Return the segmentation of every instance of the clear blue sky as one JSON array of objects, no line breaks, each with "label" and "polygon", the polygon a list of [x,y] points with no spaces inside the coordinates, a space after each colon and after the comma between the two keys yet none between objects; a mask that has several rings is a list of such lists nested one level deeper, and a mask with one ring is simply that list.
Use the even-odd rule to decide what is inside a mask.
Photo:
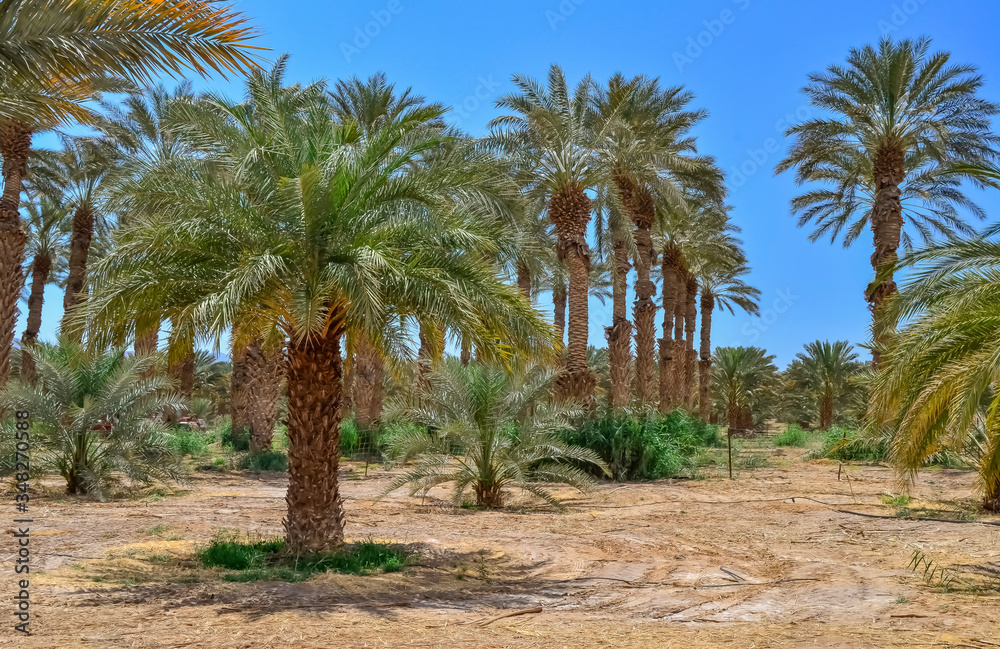
[{"label": "clear blue sky", "polygon": [[[865,234],[851,250],[827,243],[809,243],[806,230],[797,229],[787,207],[796,190],[789,176],[774,177],[773,168],[788,146],[781,132],[787,118],[807,108],[800,90],[808,74],[844,60],[849,48],[875,42],[885,32],[897,38],[927,35],[934,39],[934,48],[952,51],[954,62],[978,64],[987,81],[983,96],[1000,103],[1000,61],[996,27],[1000,22],[1000,6],[988,0],[846,0],[818,3],[784,0],[692,0],[657,2],[646,0],[509,0],[503,3],[483,3],[401,0],[363,0],[351,3],[322,0],[233,0],[262,29],[261,45],[291,54],[290,77],[293,81],[368,75],[383,70],[398,87],[412,86],[418,93],[456,108],[451,115],[470,133],[480,136],[495,113],[491,101],[509,89],[512,72],[543,77],[552,62],[562,65],[573,84],[588,72],[601,82],[614,73],[657,75],[665,85],[684,84],[697,95],[695,106],[707,108],[711,115],[697,130],[701,152],[716,156],[729,176],[734,220],[742,227],[754,283],[763,293],[763,319],[726,315],[715,318],[715,345],[759,344],[777,356],[780,367],[790,361],[806,342],[817,339],[866,340],[869,316],[862,293],[870,278],[871,234]],[[61,311],[61,293],[48,290],[42,336],[51,337]],[[610,322],[610,306],[591,306],[591,343],[604,346],[603,327]],[[238,96],[237,82],[197,81],[197,88],[218,87]],[[992,215],[1000,208],[1000,195],[981,196],[981,202]],[[742,178],[733,172],[743,166]]]}]

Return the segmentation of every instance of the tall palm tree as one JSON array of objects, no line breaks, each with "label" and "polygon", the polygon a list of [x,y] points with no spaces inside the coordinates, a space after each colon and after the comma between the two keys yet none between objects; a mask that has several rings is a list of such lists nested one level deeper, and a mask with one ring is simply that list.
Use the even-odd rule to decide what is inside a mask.
[{"label": "tall palm tree", "polygon": [[101,210],[107,179],[116,164],[117,151],[92,138],[78,138],[63,136],[61,150],[38,150],[31,166],[35,184],[44,185],[49,193],[60,195],[65,206],[73,211],[72,230],[63,307],[64,311],[62,333],[78,343],[84,332],[68,327],[72,311],[81,300],[90,250],[96,229],[106,229],[107,223]]},{"label": "tall palm tree", "polygon": [[745,276],[751,271],[746,264],[725,259],[715,259],[701,266],[698,272],[701,290],[700,304],[701,314],[699,380],[699,416],[705,421],[709,421],[713,400],[711,389],[712,356],[711,337],[713,310],[717,307],[734,315],[736,307],[751,315],[759,315],[759,303],[760,291],[746,283]]},{"label": "tall palm tree", "polygon": [[632,323],[627,320],[627,278],[631,267],[629,249],[631,234],[626,227],[630,222],[616,201],[607,200],[606,192],[600,192],[597,204],[595,226],[598,256],[610,267],[612,291],[612,325],[605,328],[605,336],[608,342],[608,355],[611,390],[610,395],[610,407],[617,409],[624,408],[630,404],[630,379],[632,359],[631,343]]},{"label": "tall palm tree", "polygon": [[[635,394],[640,403],[652,403],[655,399],[654,369],[655,365],[655,285],[651,279],[651,269],[655,253],[650,232],[657,219],[656,201],[680,206],[686,192],[697,190],[717,200],[725,196],[721,173],[712,158],[698,155],[694,138],[689,135],[690,129],[707,117],[707,111],[687,109],[694,95],[680,86],[661,88],[657,79],[641,76],[628,79],[616,72],[594,97],[594,131],[598,142],[601,165],[610,169],[611,193],[635,228],[631,234],[621,232],[615,240],[619,248],[627,248],[632,257],[636,275],[634,310],[636,359]],[[625,322],[623,314],[618,322]]]},{"label": "tall palm tree", "polygon": [[774,356],[767,354],[765,350],[755,347],[723,347],[717,349],[714,356],[712,371],[713,392],[716,399],[716,406],[724,413],[728,426],[735,431],[746,431],[754,429],[756,418],[761,414],[761,407],[765,404],[770,392],[777,380],[777,369],[773,362]]},{"label": "tall palm tree", "polygon": [[[505,236],[501,218],[490,218],[493,197],[481,174],[447,164],[421,164],[424,155],[447,142],[438,130],[427,128],[444,112],[438,107],[419,107],[391,119],[365,137],[354,123],[335,119],[322,83],[283,86],[284,58],[269,72],[252,74],[243,104],[215,97],[193,105],[182,115],[185,132],[203,153],[190,161],[189,169],[151,177],[148,215],[120,235],[120,247],[99,265],[91,311],[93,322],[114,322],[123,302],[140,309],[155,304],[187,309],[217,334],[229,327],[241,345],[278,328],[287,340],[289,479],[285,525],[288,548],[295,553],[321,552],[343,544],[344,515],[337,477],[343,377],[342,341],[348,328],[363,333],[386,356],[398,363],[409,361],[408,337],[400,313],[429,318],[470,338],[484,359],[515,349],[539,353],[551,344],[549,329],[515,289],[501,282],[488,258]],[[453,254],[457,241],[476,254]]]},{"label": "tall palm tree", "polygon": [[[881,350],[883,361],[871,383],[868,424],[875,435],[891,435],[891,458],[902,474],[912,477],[932,455],[944,448],[962,449],[978,427],[985,435],[985,444],[979,465],[979,486],[987,508],[1000,512],[1000,363],[1000,244],[995,226],[974,239],[937,244],[905,257],[896,269],[909,268],[908,279],[897,296],[888,302],[877,325],[879,337],[885,342]],[[980,406],[988,403],[984,414]]]},{"label": "tall palm tree", "polygon": [[798,353],[788,372],[789,377],[795,382],[797,389],[804,389],[816,396],[819,419],[819,430],[828,430],[834,424],[835,406],[840,398],[850,390],[852,380],[856,379],[865,366],[858,361],[858,355],[848,341],[815,341],[805,345],[805,351]]},{"label": "tall palm tree", "polygon": [[81,0],[70,3],[59,0],[11,0],[0,4],[0,154],[3,158],[4,193],[0,197],[0,389],[7,382],[11,348],[18,315],[17,304],[23,280],[23,265],[26,236],[20,226],[19,205],[33,131],[92,115],[83,103],[96,97],[101,81],[109,75],[146,83],[158,72],[179,73],[184,67],[203,75],[211,71],[238,73],[257,66],[249,41],[256,35],[239,12],[206,0],[172,0],[137,4],[128,0]]},{"label": "tall palm tree", "polygon": [[28,237],[26,252],[31,259],[30,268],[30,291],[27,302],[28,312],[26,328],[20,340],[21,354],[20,379],[24,382],[33,382],[35,374],[35,361],[29,350],[37,341],[41,325],[44,300],[44,289],[48,284],[60,281],[65,277],[65,250],[67,246],[68,222],[68,210],[51,198],[43,195],[26,204],[27,217],[25,227]]},{"label": "tall palm tree", "polygon": [[545,86],[524,75],[514,75],[513,81],[520,92],[504,95],[496,101],[496,107],[513,112],[499,117],[490,122],[492,143],[511,156],[524,158],[519,167],[528,173],[522,184],[530,188],[529,195],[546,202],[548,215],[556,229],[558,257],[568,264],[568,343],[564,369],[557,381],[557,393],[576,398],[588,405],[592,404],[596,378],[587,365],[587,351],[589,324],[588,289],[590,250],[586,237],[592,209],[587,191],[599,186],[599,169],[594,163],[594,151],[588,128],[592,83],[589,77],[582,80],[571,94],[562,68],[552,64]]},{"label": "tall palm tree", "polygon": [[[788,129],[795,142],[785,159],[776,167],[778,173],[794,169],[796,183],[819,182],[826,186],[806,192],[792,201],[792,211],[799,214],[799,226],[815,223],[810,239],[842,237],[845,246],[851,245],[867,226],[873,231],[874,251],[870,262],[877,275],[864,294],[874,313],[897,288],[891,272],[900,245],[909,248],[913,234],[927,240],[936,233],[947,235],[970,232],[956,208],[963,207],[982,219],[983,213],[962,191],[960,184],[967,177],[978,183],[996,183],[973,173],[952,170],[956,165],[979,164],[995,160],[998,138],[991,132],[990,117],[1000,110],[997,105],[976,96],[983,83],[974,66],[949,64],[949,52],[929,53],[930,39],[893,41],[886,37],[877,45],[851,50],[845,66],[831,66],[825,74],[813,74],[805,91],[813,105],[834,116],[809,120]],[[903,228],[908,220],[912,230]]]}]

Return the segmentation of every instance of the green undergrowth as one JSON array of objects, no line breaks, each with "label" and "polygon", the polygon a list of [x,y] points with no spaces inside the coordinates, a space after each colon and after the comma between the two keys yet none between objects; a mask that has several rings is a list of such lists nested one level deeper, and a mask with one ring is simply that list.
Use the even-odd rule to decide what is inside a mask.
[{"label": "green undergrowth", "polygon": [[280,538],[270,538],[252,535],[241,535],[231,532],[220,532],[207,546],[198,552],[198,560],[206,567],[224,569],[223,580],[235,582],[270,581],[301,582],[318,573],[331,572],[356,575],[399,572],[414,558],[414,554],[399,546],[386,544],[369,540],[347,545],[341,552],[311,556],[294,556],[285,554],[285,541]]},{"label": "green undergrowth", "polygon": [[610,468],[614,480],[646,480],[693,475],[697,467],[695,457],[701,449],[720,446],[721,442],[717,427],[705,423],[691,414],[678,410],[665,416],[655,413],[643,412],[606,414],[566,433],[564,437],[568,444],[585,447],[594,451]]}]

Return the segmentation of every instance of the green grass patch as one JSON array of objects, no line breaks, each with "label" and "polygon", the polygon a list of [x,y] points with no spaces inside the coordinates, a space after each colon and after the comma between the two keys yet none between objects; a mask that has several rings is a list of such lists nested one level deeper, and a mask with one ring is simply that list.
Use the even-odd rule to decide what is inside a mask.
[{"label": "green grass patch", "polygon": [[275,451],[255,453],[248,453],[241,455],[236,463],[237,468],[242,470],[261,471],[270,471],[283,472],[287,471],[288,460],[286,453]]},{"label": "green grass patch", "polygon": [[778,447],[791,447],[802,448],[806,446],[810,439],[810,434],[797,425],[791,425],[782,433],[773,438],[774,445]]},{"label": "green grass patch", "polygon": [[913,498],[905,495],[893,496],[884,493],[881,497],[882,504],[900,507],[904,507],[908,505],[912,502]]},{"label": "green grass patch", "polygon": [[188,456],[197,457],[207,454],[209,440],[204,433],[183,427],[176,427],[171,432],[168,440],[168,444],[179,456]]},{"label": "green grass patch", "polygon": [[402,547],[369,541],[365,541],[349,545],[341,552],[314,556],[289,556],[284,554],[284,539],[258,537],[250,535],[244,536],[224,532],[217,535],[210,544],[198,553],[198,559],[205,567],[217,567],[230,571],[222,577],[227,581],[242,582],[269,580],[296,582],[303,581],[316,573],[333,572],[343,574],[366,575],[376,573],[400,572],[414,556]]}]

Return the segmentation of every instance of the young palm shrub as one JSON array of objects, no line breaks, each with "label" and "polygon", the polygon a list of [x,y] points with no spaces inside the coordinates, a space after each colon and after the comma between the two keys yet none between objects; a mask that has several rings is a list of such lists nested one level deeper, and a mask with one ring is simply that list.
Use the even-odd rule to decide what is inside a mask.
[{"label": "young palm shrub", "polygon": [[[32,462],[37,466],[56,470],[65,478],[67,494],[89,494],[104,499],[120,477],[140,485],[179,478],[179,466],[170,443],[170,431],[159,416],[163,411],[180,408],[183,404],[171,390],[167,378],[144,378],[143,374],[155,361],[154,357],[129,355],[121,348],[89,353],[80,345],[63,338],[58,345],[36,344],[32,351],[36,365],[35,383],[11,382],[0,394],[0,410],[30,410],[33,422],[32,433],[36,451]],[[14,440],[13,422],[6,422],[3,429],[4,440]]]},{"label": "young palm shrub", "polygon": [[584,491],[593,484],[592,478],[578,467],[580,463],[592,464],[607,472],[605,465],[593,451],[564,443],[562,433],[570,428],[567,410],[544,406],[552,391],[556,373],[542,367],[518,368],[511,372],[492,365],[474,363],[464,367],[458,359],[449,359],[428,376],[429,390],[423,395],[422,406],[399,408],[399,416],[426,426],[429,432],[411,428],[390,441],[390,457],[401,463],[416,458],[414,466],[391,483],[384,494],[410,484],[411,493],[428,490],[436,485],[453,482],[453,501],[460,505],[467,490],[473,489],[478,507],[502,508],[506,489],[519,488],[558,508],[560,504],[542,483],[563,483]]},{"label": "young palm shrub", "polygon": [[1000,511],[1000,352],[1000,247],[995,226],[980,238],[937,245],[911,255],[904,263],[913,268],[912,278],[888,305],[875,333],[884,335],[883,364],[872,379],[868,426],[871,436],[891,438],[891,459],[902,475],[912,478],[928,459],[944,450],[963,451],[974,437],[982,439],[979,461],[979,486],[987,508]]}]

